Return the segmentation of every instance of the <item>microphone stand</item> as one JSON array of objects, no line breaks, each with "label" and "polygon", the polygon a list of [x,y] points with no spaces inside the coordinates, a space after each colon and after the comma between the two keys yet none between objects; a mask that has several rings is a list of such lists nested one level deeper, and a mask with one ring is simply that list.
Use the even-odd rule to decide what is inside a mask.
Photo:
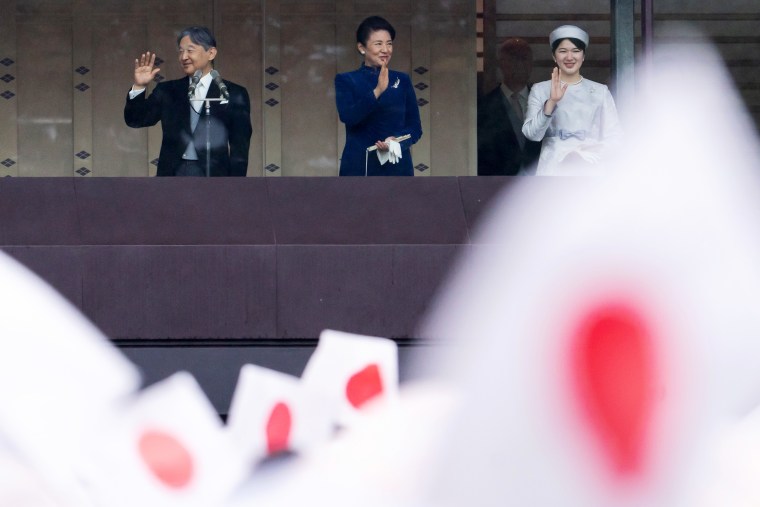
[{"label": "microphone stand", "polygon": [[192,102],[196,102],[201,101],[205,102],[205,109],[206,141],[206,177],[210,177],[211,150],[210,129],[211,131],[210,116],[210,112],[211,102],[220,102],[228,99],[221,97],[219,98],[207,98],[203,99],[193,98],[188,99]]}]

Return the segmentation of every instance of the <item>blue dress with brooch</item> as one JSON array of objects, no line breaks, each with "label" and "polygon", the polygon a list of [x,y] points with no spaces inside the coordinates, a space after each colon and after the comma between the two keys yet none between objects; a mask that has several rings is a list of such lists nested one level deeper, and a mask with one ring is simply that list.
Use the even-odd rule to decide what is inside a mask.
[{"label": "blue dress with brooch", "polygon": [[[376,99],[373,91],[377,84],[380,69],[362,65],[358,70],[339,74],[335,78],[336,100],[339,117],[346,127],[346,141],[340,164],[340,176],[364,176],[366,163],[366,174],[372,176],[413,176],[413,168],[410,147],[419,140],[422,134],[421,125],[417,101],[410,77],[406,74],[389,69],[389,83],[387,89]],[[375,151],[366,156],[366,149],[377,141],[392,136],[400,136],[410,134],[411,138],[401,142],[402,158],[396,165],[388,162],[381,166]]]}]

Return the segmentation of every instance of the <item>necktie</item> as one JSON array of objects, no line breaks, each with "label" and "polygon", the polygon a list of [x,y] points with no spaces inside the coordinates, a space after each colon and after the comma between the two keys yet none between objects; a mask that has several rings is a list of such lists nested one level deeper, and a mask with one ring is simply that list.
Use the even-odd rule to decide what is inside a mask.
[{"label": "necktie", "polygon": [[524,120],[524,112],[521,105],[519,92],[513,92],[511,96],[512,102],[513,107],[518,118],[522,123]]},{"label": "necktie", "polygon": [[522,125],[524,121],[524,112],[520,100],[520,96],[519,92],[514,92],[509,96],[514,114],[514,116],[510,118],[515,136],[519,144],[520,150],[524,149],[526,140],[522,132]]},{"label": "necktie", "polygon": [[[194,133],[197,126],[202,108],[202,102],[198,101],[191,101],[191,128]],[[201,98],[200,91],[203,85],[203,84],[199,82],[194,92],[194,98],[198,99]]]},{"label": "necktie", "polygon": [[[191,125],[191,132],[195,132],[199,120],[203,102],[197,101],[189,101]],[[186,160],[198,160],[198,155],[192,138],[191,137],[182,158]],[[201,98],[199,91],[203,84],[199,82],[194,92],[194,98]]]}]

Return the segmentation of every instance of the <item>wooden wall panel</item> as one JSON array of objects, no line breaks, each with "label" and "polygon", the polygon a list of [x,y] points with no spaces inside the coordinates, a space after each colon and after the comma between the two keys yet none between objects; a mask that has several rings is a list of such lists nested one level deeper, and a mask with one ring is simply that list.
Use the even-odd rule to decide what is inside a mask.
[{"label": "wooden wall panel", "polygon": [[335,104],[334,79],[336,72],[336,59],[334,53],[336,46],[335,18],[332,14],[316,16],[292,14],[282,16],[282,30],[281,35],[283,42],[281,59],[282,99],[281,103],[282,119],[282,156],[283,176],[338,176],[338,154],[336,129],[323,129],[323,125],[333,125],[339,121]]},{"label": "wooden wall panel", "polygon": [[474,16],[458,18],[431,17],[431,76],[430,80],[431,134],[431,173],[436,176],[452,176],[477,175],[476,154],[472,148],[476,145],[475,128],[469,127],[476,125],[476,109],[474,103],[477,91],[477,78],[475,54]]},{"label": "wooden wall panel", "polygon": [[[0,177],[11,176],[18,176],[17,127],[18,105],[17,94],[18,72],[16,42],[16,25],[14,15],[0,16],[0,31],[3,35],[0,39]],[[15,2],[10,0],[0,0],[0,9],[5,13],[13,13],[15,8]]]},{"label": "wooden wall panel", "polygon": [[398,31],[397,22],[401,19],[408,19],[411,12],[413,12],[415,2],[412,0],[398,0],[370,1],[354,0],[354,11],[360,14],[359,21],[364,18],[371,15],[379,15],[384,17],[389,20]]},{"label": "wooden wall panel", "polygon": [[[92,75],[93,87],[91,91],[93,104],[93,147],[96,163],[93,169],[96,176],[146,176],[155,173],[155,165],[151,166],[149,161],[158,157],[158,150],[148,153],[148,129],[129,129],[124,122],[123,113],[126,97],[133,81],[134,60],[147,50],[158,51],[147,39],[147,17],[139,12],[140,2],[135,2],[134,7],[118,10],[106,9],[96,0],[92,20]],[[165,69],[171,62],[161,63],[161,74]]]},{"label": "wooden wall panel", "polygon": [[281,34],[282,24],[280,2],[276,0],[263,0],[265,6],[266,20],[263,30],[263,61],[266,83],[262,89],[263,96],[262,101],[263,161],[265,176],[282,176],[283,170],[282,153],[283,149],[282,128],[282,66],[281,62],[282,46]]},{"label": "wooden wall panel", "polygon": [[95,153],[93,145],[93,66],[92,53],[94,45],[93,40],[92,4],[91,0],[74,0],[72,15],[77,21],[77,26],[72,32],[73,47],[70,74],[72,76],[73,98],[72,125],[73,141],[73,152],[72,157],[74,174],[83,177],[94,176],[93,170]]},{"label": "wooden wall panel", "polygon": [[419,141],[412,148],[413,165],[415,169],[415,175],[429,176],[440,169],[432,166],[432,156],[431,152],[433,132],[431,128],[432,113],[433,107],[431,103],[431,90],[433,71],[433,67],[431,59],[433,37],[431,33],[430,1],[420,1],[415,4],[415,10],[412,14],[410,34],[411,60],[409,75],[411,76],[417,98],[423,135]]},{"label": "wooden wall panel", "polygon": [[[360,56],[356,47],[355,34],[357,26],[360,21],[355,19],[357,17],[354,13],[354,0],[336,0],[336,19],[345,21],[335,23],[335,37],[336,73],[349,71],[358,67],[361,61]],[[336,112],[337,139],[336,148],[336,155],[338,164],[335,170],[337,175],[340,159],[345,142],[345,126],[337,118],[337,109]],[[334,100],[334,77],[333,79],[333,102]],[[345,20],[355,21],[355,23],[351,23]]]},{"label": "wooden wall panel", "polygon": [[266,90],[262,85],[265,75],[263,61],[263,2],[244,0],[217,0],[214,12],[214,31],[219,47],[219,53],[217,67],[223,77],[247,88],[251,102],[251,119],[253,131],[249,156],[248,176],[261,176],[263,172],[263,135],[264,125],[262,118]]},{"label": "wooden wall panel", "polygon": [[72,98],[74,91],[71,80],[72,44],[72,27],[71,2],[60,0],[17,3],[17,57],[18,83],[17,87],[19,176],[73,176]]}]

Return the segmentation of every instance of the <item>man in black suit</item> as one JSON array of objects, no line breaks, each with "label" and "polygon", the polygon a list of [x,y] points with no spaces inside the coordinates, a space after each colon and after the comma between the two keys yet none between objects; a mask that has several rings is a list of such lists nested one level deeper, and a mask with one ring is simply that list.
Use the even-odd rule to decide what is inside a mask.
[{"label": "man in black suit", "polygon": [[[249,95],[244,87],[220,78],[212,72],[217,51],[215,38],[206,27],[189,27],[181,32],[177,39],[180,63],[187,77],[159,83],[148,98],[146,88],[160,70],[155,65],[155,53],[146,52],[135,60],[134,84],[128,95],[124,111],[125,122],[132,128],[152,126],[161,121],[163,137],[158,163],[157,176],[207,176],[207,142],[210,138],[210,176],[245,176],[247,172],[249,145],[252,132]],[[189,94],[195,99],[223,98],[225,87],[228,94],[226,100],[210,102],[210,115],[205,115],[205,101],[191,101]],[[195,88],[191,92],[191,82]],[[195,84],[194,76],[199,78]]]},{"label": "man in black suit", "polygon": [[528,140],[522,135],[522,126],[527,106],[530,85],[529,81],[532,70],[532,51],[525,39],[511,38],[503,42],[499,49],[499,63],[503,82],[479,101],[477,126],[478,142],[478,175],[507,175],[530,174],[540,154],[541,143]]}]

